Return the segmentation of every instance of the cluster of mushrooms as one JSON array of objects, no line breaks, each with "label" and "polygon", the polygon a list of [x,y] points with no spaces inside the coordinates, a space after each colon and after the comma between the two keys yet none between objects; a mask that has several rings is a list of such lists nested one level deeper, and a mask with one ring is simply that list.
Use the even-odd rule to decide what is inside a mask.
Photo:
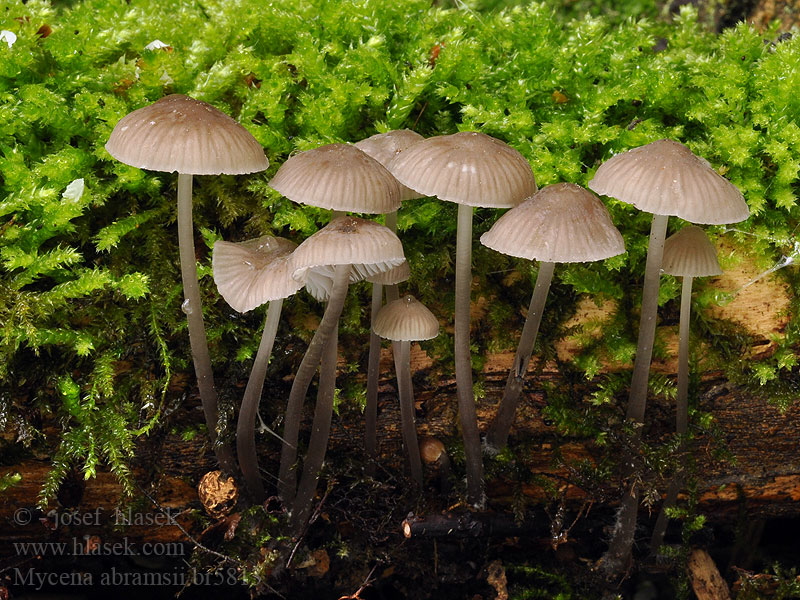
[{"label": "cluster of mushrooms", "polygon": [[[530,165],[520,153],[499,140],[474,131],[426,138],[404,129],[372,136],[355,144],[330,144],[293,155],[279,169],[269,185],[292,201],[331,210],[331,222],[297,246],[289,240],[268,236],[242,242],[216,242],[212,258],[213,277],[221,296],[237,311],[245,312],[269,303],[262,338],[242,400],[236,435],[238,464],[251,498],[260,503],[266,496],[256,457],[255,430],[259,401],[284,299],[304,288],[315,298],[328,304],[293,381],[284,418],[278,492],[290,510],[292,530],[301,531],[309,516],[328,441],[334,397],[337,350],[337,325],[350,282],[366,280],[373,284],[364,451],[375,459],[379,338],[391,340],[397,374],[403,439],[413,482],[422,485],[421,455],[415,427],[409,357],[409,342],[434,338],[439,332],[439,320],[410,294],[400,298],[398,287],[411,273],[396,233],[397,211],[405,200],[431,196],[458,204],[454,326],[455,362],[460,428],[464,443],[468,503],[479,508],[485,504],[482,454],[496,453],[506,445],[524,383],[556,263],[597,261],[625,253],[623,240],[598,196],[574,183],[560,183],[538,190]],[[588,188],[653,214],[643,293],[640,332],[626,418],[635,423],[643,423],[654,336],[660,272],[682,276],[677,413],[677,433],[687,432],[688,326],[692,279],[721,273],[714,248],[701,228],[690,224],[664,242],[669,215],[697,224],[726,224],[745,220],[750,213],[740,191],[681,143],[660,140],[614,156],[599,167]],[[191,348],[203,407],[212,441],[217,430],[217,402],[200,305],[191,217],[192,174],[247,174],[267,169],[268,162],[260,145],[242,126],[210,105],[181,95],[171,95],[129,114],[116,125],[105,148],[114,158],[138,168],[178,173],[178,224],[181,268]],[[469,344],[469,321],[473,206],[509,209],[480,240],[484,245],[504,254],[539,261],[538,274],[514,362],[498,410],[481,443],[474,402]],[[630,553],[640,490],[633,482],[623,497],[618,522],[605,562],[608,570],[618,568]],[[320,377],[311,435],[298,484],[297,450],[302,407],[311,381],[318,369]],[[232,450],[219,443],[213,445],[220,465],[228,474],[237,472]],[[682,480],[679,473],[670,487],[665,505],[674,503]],[[385,215],[385,226],[346,213]],[[652,543],[660,544],[666,520],[662,513]],[[632,475],[632,462],[626,459],[622,475]]]}]

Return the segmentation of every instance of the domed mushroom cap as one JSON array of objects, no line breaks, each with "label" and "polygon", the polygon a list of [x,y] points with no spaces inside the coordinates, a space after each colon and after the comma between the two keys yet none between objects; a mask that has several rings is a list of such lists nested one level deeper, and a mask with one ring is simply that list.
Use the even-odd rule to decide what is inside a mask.
[{"label": "domed mushroom cap", "polygon": [[397,266],[405,261],[402,245],[398,237],[389,229],[372,221],[348,216],[344,216],[333,220],[298,246],[292,256],[291,263],[292,276],[303,283],[315,297],[324,298],[329,294],[335,265],[351,265],[350,282],[356,282]]},{"label": "domed mushroom cap", "polygon": [[613,224],[609,214],[602,202],[591,192],[573,183],[561,183],[544,187],[523,203],[504,214],[480,239],[484,245],[497,251],[512,256],[549,262],[583,262],[600,260],[623,253],[625,249],[622,236]]},{"label": "domed mushroom cap", "polygon": [[218,241],[214,244],[212,256],[212,268],[214,280],[221,295],[231,307],[240,312],[247,312],[269,301],[286,298],[297,292],[303,285],[291,277],[289,259],[296,246],[292,241],[283,238],[268,236],[263,236],[259,238],[237,243]]},{"label": "domed mushroom cap", "polygon": [[376,315],[372,330],[381,338],[397,341],[417,341],[431,339],[437,336],[439,331],[438,321],[431,311],[430,311],[410,294],[384,305]]},{"label": "domed mushroom cap", "polygon": [[503,142],[479,132],[462,132],[454,134],[428,138],[405,149],[389,164],[389,170],[401,183],[426,196],[435,196],[443,200],[475,207],[509,208],[515,206],[536,191],[536,185],[530,165],[520,153]]},{"label": "domed mushroom cap", "polygon": [[722,271],[717,258],[716,250],[706,234],[700,227],[691,225],[685,227],[665,240],[662,264],[662,270],[666,273],[671,275],[689,277],[700,277],[721,275]]},{"label": "domed mushroom cap", "polygon": [[[402,130],[395,130],[371,136],[354,144],[358,148],[386,167],[396,155],[415,143],[424,140],[423,136],[411,130],[404,129]],[[401,197],[403,201],[422,197],[419,193],[401,184]]]},{"label": "domed mushroom cap", "polygon": [[633,205],[643,211],[661,215],[673,215],[694,223],[707,224],[722,224],[739,222],[748,218],[749,210],[741,192],[730,182],[718,174],[707,161],[695,155],[684,145],[670,139],[663,139],[613,156],[600,166],[588,186],[596,193],[613,197]]},{"label": "domed mushroom cap", "polygon": [[198,175],[243,174],[265,170],[269,164],[262,147],[246,129],[230,117],[207,103],[181,95],[175,94],[163,98],[152,104],[133,111],[118,122],[105,146],[106,150],[116,159],[128,165],[149,170]]},{"label": "domed mushroom cap", "polygon": [[269,183],[271,187],[294,202],[331,210],[375,214],[383,214],[397,210],[402,202],[400,184],[380,163],[351,144],[329,144],[293,155],[282,165]]}]

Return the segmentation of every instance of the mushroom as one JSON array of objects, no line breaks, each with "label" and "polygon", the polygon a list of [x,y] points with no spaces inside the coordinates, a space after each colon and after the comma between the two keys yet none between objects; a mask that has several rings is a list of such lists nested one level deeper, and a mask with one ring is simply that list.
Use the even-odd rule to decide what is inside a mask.
[{"label": "mushroom", "polygon": [[[688,381],[689,377],[688,352],[692,284],[695,277],[704,277],[720,275],[722,271],[719,264],[714,246],[700,227],[690,225],[680,230],[665,240],[662,269],[665,274],[683,277],[679,324],[679,343],[676,402],[676,433],[680,436],[685,436],[688,431]],[[683,480],[683,469],[679,469],[669,486],[651,538],[651,551],[655,552],[662,543],[667,522],[666,509],[674,505]]]},{"label": "mushroom", "polygon": [[[332,219],[342,216],[345,211],[376,214],[391,213],[399,208],[401,193],[399,183],[381,164],[353,145],[347,144],[330,144],[296,154],[288,159],[280,168],[269,184],[275,190],[295,202],[332,210]],[[306,363],[305,358],[299,369],[309,371],[295,377],[287,404],[279,473],[279,492],[285,503],[290,504],[295,493],[296,477],[294,468],[302,405],[307,389],[319,363]],[[324,299],[332,283],[332,270],[321,274],[310,272],[303,283],[316,298]],[[334,346],[337,338],[335,328],[331,333]]]},{"label": "mushroom", "polygon": [[467,480],[467,501],[478,508],[484,506],[483,468],[472,382],[471,360],[469,347],[472,225],[473,207],[511,208],[537,191],[530,165],[520,153],[501,141],[478,132],[461,132],[454,134],[428,138],[405,149],[389,164],[389,169],[401,183],[422,194],[458,203],[458,221],[457,228],[454,327],[454,347],[459,416],[464,444]]},{"label": "mushroom", "polygon": [[265,170],[268,166],[268,161],[261,146],[246,129],[231,118],[207,103],[178,94],[165,97],[152,104],[134,111],[118,122],[105,146],[110,155],[125,164],[144,169],[178,173],[177,193],[178,199],[178,232],[181,272],[185,298],[182,308],[187,317],[191,351],[209,435],[219,464],[228,473],[236,472],[233,454],[228,444],[216,444],[218,414],[217,399],[203,319],[194,248],[192,218],[192,175],[245,174]]},{"label": "mushroom", "polygon": [[[380,338],[371,330],[370,335],[367,375],[367,383],[365,413],[365,449],[368,459],[367,472],[373,475],[377,446],[377,406],[380,348]],[[411,145],[424,139],[419,133],[404,129],[377,134],[355,143],[354,145],[386,167],[397,155]],[[374,327],[374,320],[383,303],[383,284],[379,281],[368,280],[373,284],[371,306],[371,327]],[[396,233],[397,227],[397,210],[386,214],[386,226]],[[420,198],[419,194],[405,186],[401,186],[401,197],[402,201]],[[398,300],[398,289],[396,285],[387,284],[387,301]]]},{"label": "mushroom", "polygon": [[212,272],[219,292],[229,305],[238,312],[247,312],[265,303],[269,303],[266,319],[259,346],[242,400],[238,421],[236,439],[238,461],[248,489],[256,503],[264,502],[265,494],[259,471],[255,443],[255,421],[267,368],[275,338],[282,308],[283,299],[292,295],[301,288],[302,284],[293,279],[289,270],[289,259],[297,245],[287,239],[268,236],[237,243],[218,241],[214,244],[212,256]]},{"label": "mushroom", "polygon": [[414,417],[413,390],[410,369],[410,342],[433,339],[438,335],[439,325],[434,314],[411,295],[407,295],[382,307],[375,317],[372,329],[380,337],[397,342],[393,347],[401,417],[402,434],[413,478],[421,489],[423,481],[420,456]]},{"label": "mushroom", "polygon": [[606,208],[594,194],[574,183],[560,183],[543,188],[521,204],[505,213],[480,240],[485,246],[508,255],[539,261],[539,271],[515,357],[497,413],[488,430],[485,441],[487,451],[495,455],[505,446],[522,390],[524,378],[535,343],[556,262],[581,262],[601,260],[623,253],[625,249],[622,236],[613,224]]},{"label": "mushroom", "polygon": [[[687,147],[673,140],[662,139],[614,156],[600,166],[587,186],[598,194],[615,197],[653,215],[646,262],[638,340],[626,418],[636,424],[642,424],[645,412],[649,372],[655,333],[660,272],[667,225],[670,214],[698,224],[727,224],[745,220],[749,215],[749,209],[740,191],[730,182],[718,174],[707,161],[694,155]],[[626,562],[632,547],[640,490],[635,484],[633,489],[624,495],[610,547],[603,559],[605,570],[610,573],[620,572]],[[632,460],[625,460],[625,476],[630,475]],[[637,428],[634,443],[638,443],[639,433]]]},{"label": "mushroom", "polygon": [[318,393],[311,436],[300,482],[291,504],[291,525],[294,532],[302,528],[308,516],[327,447],[334,396],[336,347],[328,342],[337,325],[349,284],[399,265],[405,260],[402,245],[396,235],[387,228],[372,221],[351,217],[339,217],[301,243],[292,255],[293,277],[301,282],[320,274],[333,281],[327,307],[295,377],[292,388],[306,391],[324,351],[331,354],[321,368]]}]

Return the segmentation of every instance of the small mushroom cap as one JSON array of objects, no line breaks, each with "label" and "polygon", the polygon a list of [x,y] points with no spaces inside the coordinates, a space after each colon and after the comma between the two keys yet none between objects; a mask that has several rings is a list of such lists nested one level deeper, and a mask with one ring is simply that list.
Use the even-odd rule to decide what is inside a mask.
[{"label": "small mushroom cap", "polygon": [[214,244],[212,256],[212,268],[214,280],[221,295],[231,307],[240,312],[247,312],[269,301],[286,298],[297,292],[303,285],[291,277],[289,258],[296,247],[294,243],[287,239],[269,236],[263,236],[259,238],[237,243],[218,241]]},{"label": "small mushroom cap", "polygon": [[376,314],[373,326],[373,331],[382,338],[397,341],[418,341],[431,339],[437,336],[439,331],[438,321],[431,311],[409,294],[383,306],[380,311]]},{"label": "small mushroom cap", "polygon": [[325,298],[330,289],[335,265],[351,265],[350,282],[356,282],[397,266],[405,261],[402,245],[398,237],[390,229],[373,221],[348,216],[344,216],[333,220],[298,246],[292,255],[291,264],[292,276],[303,283],[315,297]]},{"label": "small mushroom cap", "polygon": [[128,165],[149,170],[199,175],[244,174],[265,170],[269,164],[262,147],[246,129],[230,117],[209,104],[178,94],[167,96],[150,105],[133,111],[118,122],[105,146],[106,150],[116,159]]},{"label": "small mushroom cap", "polygon": [[707,161],[695,155],[684,145],[670,139],[663,139],[613,156],[599,167],[588,186],[596,193],[613,197],[633,205],[643,211],[661,215],[673,215],[694,223],[707,224],[723,224],[739,222],[748,218],[749,210],[741,192],[729,181],[718,174]]},{"label": "small mushroom cap", "polygon": [[623,253],[625,249],[623,238],[612,222],[609,214],[602,202],[591,192],[573,183],[561,183],[544,187],[521,204],[505,213],[479,240],[486,246],[507,255],[549,262],[583,262],[600,260]]},{"label": "small mushroom cap", "polygon": [[462,132],[454,134],[427,138],[405,149],[389,164],[389,169],[401,183],[426,196],[436,196],[442,200],[478,207],[508,208],[515,206],[536,191],[536,185],[530,165],[520,153],[503,142],[479,132]]},{"label": "small mushroom cap", "polygon": [[[424,139],[422,135],[410,130],[395,130],[371,136],[354,144],[358,148],[386,167],[396,155],[411,145]],[[401,184],[401,197],[403,201],[422,197],[419,193]]]},{"label": "small mushroom cap", "polygon": [[437,462],[441,455],[445,453],[445,446],[439,439],[429,436],[425,436],[420,439],[419,444],[420,455],[423,461],[427,464],[432,464]]},{"label": "small mushroom cap", "polygon": [[400,184],[382,165],[352,144],[329,144],[293,155],[286,160],[269,183],[271,187],[294,202],[331,210],[373,214],[383,214],[397,210],[402,202]]},{"label": "small mushroom cap", "polygon": [[667,274],[686,277],[703,277],[720,275],[722,271],[717,258],[716,250],[706,234],[700,227],[691,225],[685,227],[666,239],[663,252],[662,269]]}]

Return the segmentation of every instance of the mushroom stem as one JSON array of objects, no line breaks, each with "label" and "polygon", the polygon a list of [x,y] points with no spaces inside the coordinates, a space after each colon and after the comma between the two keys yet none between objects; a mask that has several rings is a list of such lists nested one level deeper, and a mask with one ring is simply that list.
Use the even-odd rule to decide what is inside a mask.
[{"label": "mushroom stem", "polygon": [[350,265],[335,265],[333,284],[328,303],[321,322],[309,347],[315,344],[318,336],[322,337],[324,347],[320,377],[311,435],[301,477],[294,500],[291,504],[291,528],[294,533],[299,533],[308,519],[327,447],[334,401],[336,369],[337,345],[333,342],[339,337],[335,335],[349,285]]},{"label": "mushroom stem", "polygon": [[[380,337],[371,332],[370,337],[367,395],[365,414],[365,422],[366,431],[365,435],[367,455],[369,459],[366,470],[368,475],[375,476],[375,458],[377,454],[377,398],[380,373]],[[377,311],[381,309],[383,290],[385,289],[387,303],[397,300],[399,296],[399,288],[397,284],[386,286],[379,284],[373,284],[371,313],[373,320]],[[394,234],[397,230],[397,211],[393,211],[385,215],[385,224]],[[393,352],[397,352],[397,343],[392,342]]]},{"label": "mushroom stem", "polygon": [[368,371],[367,390],[365,412],[365,448],[367,456],[367,465],[366,470],[368,475],[375,476],[375,462],[377,447],[377,404],[379,373],[379,364],[381,345],[381,338],[371,330],[376,316],[381,307],[383,298],[383,285],[378,283],[372,283],[371,322],[369,344]]},{"label": "mushroom stem", "polygon": [[[676,433],[680,436],[685,436],[688,431],[688,376],[689,372],[688,359],[689,326],[691,307],[691,296],[693,281],[693,277],[683,276],[679,326],[679,343],[676,404]],[[684,477],[684,470],[681,466],[675,474],[668,487],[667,492],[656,522],[651,539],[651,552],[655,554],[663,542],[668,520],[666,510],[675,505]],[[686,450],[686,441],[684,437],[679,448],[679,452]]]},{"label": "mushroom stem", "polygon": [[510,429],[513,422],[523,387],[524,379],[537,337],[539,328],[554,270],[555,262],[541,261],[539,271],[515,357],[513,365],[508,377],[503,396],[496,415],[486,435],[486,450],[493,455],[506,446]]},{"label": "mushroom stem", "polygon": [[646,262],[638,340],[626,418],[637,423],[643,423],[646,405],[648,381],[656,326],[660,276],[668,215],[653,215]]},{"label": "mushroom stem", "polygon": [[238,462],[245,479],[247,487],[255,502],[260,504],[266,497],[259,470],[255,444],[255,422],[266,373],[278,326],[282,309],[282,299],[270,301],[267,310],[267,314],[260,343],[243,397],[238,420],[236,437]]},{"label": "mushroom stem", "polygon": [[676,404],[676,432],[680,435],[685,435],[688,430],[688,398],[689,360],[688,356],[689,336],[689,327],[691,308],[691,300],[693,277],[683,276],[679,326],[679,343]]},{"label": "mushroom stem", "polygon": [[211,442],[218,463],[223,471],[230,476],[236,473],[236,463],[230,446],[217,442],[218,407],[208,346],[203,320],[201,300],[198,279],[193,235],[192,212],[192,174],[178,174],[178,203],[178,234],[181,274],[185,299],[182,308],[187,317],[190,347],[198,384],[199,393]]},{"label": "mushroom stem", "polygon": [[[648,379],[656,327],[660,273],[667,225],[669,216],[653,214],[645,271],[638,343],[626,417],[636,425],[642,425],[646,404]],[[603,558],[604,570],[610,574],[617,574],[624,570],[631,553],[641,490],[634,475],[634,456],[638,450],[638,445],[641,433],[641,427],[636,427],[629,455],[623,456],[622,477],[632,486],[624,496],[617,514],[613,537]]]},{"label": "mushroom stem", "polygon": [[470,307],[472,222],[473,208],[459,203],[457,229],[454,322],[454,348],[458,406],[462,437],[464,445],[467,486],[467,503],[481,509],[485,502],[483,483],[483,467],[473,390],[470,348]]},{"label": "mushroom stem", "polygon": [[[365,414],[365,448],[368,460],[366,469],[367,475],[374,476],[375,472],[375,460],[377,453],[377,400],[380,371],[380,353],[381,339],[371,329],[369,347],[367,391]],[[372,291],[371,316],[371,325],[374,325],[374,317],[381,308],[383,301],[383,290],[385,286],[387,303],[399,299],[399,290],[397,284],[386,286],[379,284],[373,284]],[[397,211],[393,211],[385,215],[385,224],[394,234],[397,230]],[[392,348],[396,348],[395,343]]]},{"label": "mushroom stem", "polygon": [[410,368],[410,341],[399,341],[394,346],[394,359],[397,379],[403,440],[407,451],[411,473],[413,478],[421,490],[423,483],[423,472],[417,437],[414,414],[413,391]]}]

